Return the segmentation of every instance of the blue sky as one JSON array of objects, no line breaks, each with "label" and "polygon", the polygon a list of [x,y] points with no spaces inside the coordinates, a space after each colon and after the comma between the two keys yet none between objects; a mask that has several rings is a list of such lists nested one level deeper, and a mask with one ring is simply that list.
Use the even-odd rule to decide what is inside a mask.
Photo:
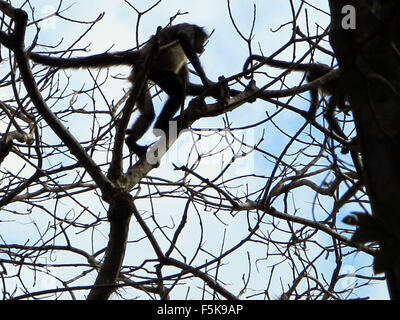
[{"label": "blue sky", "polygon": [[[203,26],[210,32],[215,29],[201,60],[208,77],[215,82],[220,75],[230,76],[240,71],[248,53],[247,44],[236,33],[230,19],[226,1],[220,0],[187,1],[183,0],[164,0],[159,6],[141,18],[139,41],[143,42],[151,36],[159,25],[165,26],[177,12],[188,13],[178,17],[174,23],[188,22]],[[124,50],[134,47],[136,39],[134,33],[137,20],[136,12],[123,1],[75,1],[69,0],[63,2],[63,9],[71,6],[63,15],[80,20],[93,20],[104,12],[104,17],[80,43],[80,47],[90,46],[89,54],[102,52],[112,47],[115,50]],[[253,43],[253,53],[260,53],[260,48],[265,55],[272,53],[288,40],[291,33],[291,26],[280,26],[285,22],[291,20],[289,1],[258,0],[254,1],[232,0],[231,5],[232,13],[236,24],[245,35],[249,35],[253,12],[253,3],[257,6]],[[55,17],[41,24],[39,43],[54,46],[62,41],[61,48],[68,48],[85,27]],[[257,102],[241,108],[227,115],[237,128],[265,117],[265,103]],[[236,276],[246,272],[247,266],[241,262],[246,253],[244,249],[239,251],[230,259],[231,263],[227,268],[232,270],[232,283]],[[118,100],[129,85],[127,81],[115,80],[105,87],[108,99]],[[316,21],[322,26],[329,24],[329,16],[316,9],[310,8],[308,13],[310,17],[310,34],[314,33],[317,27]],[[36,18],[46,16],[55,9],[55,1],[35,0],[30,2],[35,6]],[[244,216],[243,220],[235,220],[227,218],[227,222],[231,223],[226,245],[234,244],[236,239],[240,237],[242,225],[246,220]],[[89,80],[86,71],[73,71],[71,89],[82,88]],[[220,243],[225,230],[222,225],[206,231],[208,242]],[[223,124],[223,117],[201,120],[195,123],[197,127],[220,128]],[[366,295],[377,298],[387,297],[386,288],[380,284],[379,287],[366,289]],[[173,175],[171,162],[151,172],[152,175],[169,176]],[[282,125],[288,132],[297,118],[284,113],[281,117]],[[200,168],[201,172],[211,176],[218,173],[221,167],[212,163]],[[252,168],[259,172],[267,169],[263,159],[253,158]],[[270,144],[270,151],[280,148],[281,143],[274,141],[274,136],[267,132],[266,137]],[[144,10],[156,1],[130,1],[140,10]],[[298,205],[310,206],[314,194],[305,194],[301,196],[303,203]],[[118,68],[111,70],[113,74],[128,74],[128,68]],[[90,129],[84,126],[71,126],[71,131],[75,133]],[[327,8],[327,1],[310,0],[309,3]],[[163,199],[157,199],[159,208],[171,205]],[[291,58],[292,52],[288,51],[280,55],[280,59]],[[363,261],[348,261],[350,267],[362,264]],[[321,55],[315,58],[323,62],[329,62],[326,56]],[[255,132],[251,139],[256,140],[261,137],[262,132]],[[199,231],[195,228],[189,229],[187,238]],[[34,37],[35,29],[31,28],[28,33],[28,38]],[[170,216],[159,219],[166,224],[170,222]],[[140,258],[128,252],[128,258],[141,260]],[[272,290],[280,293],[280,283]],[[299,19],[300,26],[304,27],[304,19]],[[261,186],[250,184],[250,188],[256,188]],[[13,1],[14,6],[24,1]],[[298,78],[294,77],[292,81],[295,85]],[[278,33],[271,32],[282,27]],[[304,51],[300,46],[298,54]],[[259,283],[261,289],[266,283]],[[298,103],[308,103],[300,99]],[[297,6],[300,1],[293,1]],[[258,264],[262,268],[263,261]],[[193,77],[192,81],[199,81]],[[188,249],[192,246],[189,242]],[[256,279],[254,285],[258,285]]]}]

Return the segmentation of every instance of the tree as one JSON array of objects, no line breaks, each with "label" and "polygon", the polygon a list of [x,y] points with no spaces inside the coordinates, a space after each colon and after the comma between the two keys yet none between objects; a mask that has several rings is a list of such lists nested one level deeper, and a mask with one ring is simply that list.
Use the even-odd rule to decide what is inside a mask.
[{"label": "tree", "polygon": [[[291,32],[288,41],[279,47],[268,44],[268,58],[281,58],[294,64],[322,62],[333,66],[337,55],[340,68],[308,83],[304,83],[304,75],[289,68],[273,69],[260,61],[250,61],[248,68],[235,72],[231,65],[219,82],[229,85],[230,97],[217,102],[200,94],[187,99],[187,109],[175,118],[184,118],[188,129],[157,154],[159,162],[131,157],[124,146],[124,136],[141,86],[131,89],[120,79],[126,77],[127,69],[64,71],[32,64],[26,51],[57,54],[66,57],[88,53],[81,41],[102,22],[104,14],[91,21],[82,21],[64,15],[66,9],[61,0],[58,8],[44,19],[36,18],[34,7],[26,4],[22,9],[0,0],[0,9],[3,13],[0,41],[3,59],[2,68],[1,125],[0,159],[1,163],[0,220],[0,261],[4,299],[42,298],[51,295],[56,298],[96,299],[146,297],[166,299],[182,298],[225,299],[277,298],[286,299],[337,299],[365,297],[364,288],[385,278],[373,275],[372,258],[387,250],[392,255],[394,247],[379,239],[358,239],[361,228],[356,228],[370,210],[376,211],[369,174],[370,169],[365,169],[366,143],[360,127],[357,96],[362,89],[348,84],[340,45],[331,40],[335,53],[328,47],[328,27],[313,28],[306,12],[317,9],[304,3],[286,2],[292,13],[291,21],[281,26]],[[57,17],[72,26],[86,27],[71,45],[60,43],[54,47],[44,40],[38,25],[51,17]],[[337,94],[349,95],[350,106],[331,106],[329,97],[317,97],[319,101],[310,101],[308,92],[315,96],[318,86],[339,82]],[[238,25],[230,1],[227,8],[236,34],[247,45],[246,57],[263,56],[263,43],[255,44],[253,29],[246,37]],[[164,3],[160,1],[143,12],[126,2],[138,15],[136,26],[136,50],[145,41],[141,21]],[[37,288],[36,279],[51,279],[47,286]],[[341,222],[352,212],[357,212],[356,219],[346,219],[357,226]],[[164,97],[156,88],[152,88],[155,102]],[[184,14],[179,12],[169,20],[184,20]],[[333,24],[337,23],[338,13],[332,10]],[[24,233],[15,237],[9,227]],[[255,6],[253,28],[257,25]],[[192,83],[191,88],[201,89],[200,85]],[[397,229],[394,217],[389,223]],[[357,143],[361,135],[361,154]],[[206,50],[212,50],[212,38]],[[377,271],[389,272],[385,266]],[[354,96],[347,91],[354,88]],[[75,82],[81,76],[83,83]]]}]

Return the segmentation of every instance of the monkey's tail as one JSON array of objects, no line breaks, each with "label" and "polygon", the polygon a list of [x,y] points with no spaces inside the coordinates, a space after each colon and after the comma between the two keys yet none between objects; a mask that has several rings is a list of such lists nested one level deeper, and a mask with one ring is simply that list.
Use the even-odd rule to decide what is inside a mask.
[{"label": "monkey's tail", "polygon": [[66,58],[51,57],[35,53],[28,53],[30,59],[34,62],[53,67],[66,68],[75,68],[98,67],[106,67],[120,65],[133,65],[139,61],[140,55],[139,51],[123,51],[125,52],[108,53],[104,53],[90,56],[86,57]]}]

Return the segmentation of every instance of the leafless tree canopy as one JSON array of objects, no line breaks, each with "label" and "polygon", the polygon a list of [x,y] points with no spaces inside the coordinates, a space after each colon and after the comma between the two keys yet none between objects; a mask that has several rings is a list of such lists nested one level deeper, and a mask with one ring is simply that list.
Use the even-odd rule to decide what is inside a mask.
[{"label": "leafless tree canopy", "polygon": [[[266,34],[254,33],[261,15],[254,6],[253,28],[249,32],[240,28],[229,0],[226,4],[230,14],[229,36],[237,47],[247,49],[247,54],[225,71],[223,82],[229,85],[230,97],[222,101],[196,96],[187,98],[184,116],[190,128],[183,133],[161,154],[161,164],[138,160],[129,154],[124,142],[125,129],[135,116],[134,102],[139,88],[129,89],[129,68],[63,70],[32,63],[27,55],[29,51],[66,58],[101,53],[90,50],[91,37],[103,18],[89,15],[85,21],[76,20],[62,0],[49,16],[39,17],[33,3],[26,1],[21,9],[5,1],[0,1],[1,20],[0,143],[0,284],[2,299],[100,299],[104,298],[125,299],[332,299],[367,298],[370,286],[383,281],[383,275],[374,275],[372,265],[377,244],[360,245],[351,240],[355,228],[349,215],[354,212],[368,213],[371,209],[360,169],[361,163],[352,111],[345,108],[328,109],[329,97],[318,95],[318,102],[311,113],[310,92],[338,77],[335,57],[328,41],[328,26],[312,19],[312,11],[329,16],[303,1],[287,1],[292,17],[274,29],[263,29]],[[295,64],[324,63],[334,70],[317,81],[306,82],[304,73],[285,68],[275,68],[255,59],[243,70],[247,58],[255,55],[282,60]],[[137,22],[132,32],[138,41],[125,42],[125,50],[138,49],[146,41],[141,23],[162,1],[142,12],[127,0],[123,8],[130,11]],[[57,40],[44,37],[40,25],[53,20],[81,27],[73,43],[57,42],[69,29],[57,29]],[[271,51],[268,47],[269,40],[281,36],[285,30],[291,32],[285,43]],[[160,19],[162,26],[185,21],[184,12]],[[154,86],[151,90],[154,103],[162,103],[164,95]],[[342,135],[332,130],[332,123],[340,128]],[[149,132],[148,142],[157,141]],[[208,51],[215,39],[211,36]]]}]

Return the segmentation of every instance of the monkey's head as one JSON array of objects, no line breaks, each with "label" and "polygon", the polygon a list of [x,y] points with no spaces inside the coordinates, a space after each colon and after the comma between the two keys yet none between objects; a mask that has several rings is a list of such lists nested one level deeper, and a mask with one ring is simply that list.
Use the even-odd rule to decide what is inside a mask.
[{"label": "monkey's head", "polygon": [[198,26],[194,26],[195,28],[195,32],[194,47],[197,53],[202,53],[204,50],[204,44],[209,37],[209,36],[204,29],[204,28]]}]

